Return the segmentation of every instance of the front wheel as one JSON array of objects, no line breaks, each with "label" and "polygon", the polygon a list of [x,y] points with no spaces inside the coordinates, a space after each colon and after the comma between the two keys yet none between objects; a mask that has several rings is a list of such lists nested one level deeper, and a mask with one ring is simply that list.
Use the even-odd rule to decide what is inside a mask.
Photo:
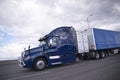
[{"label": "front wheel", "polygon": [[46,60],[43,58],[39,58],[35,60],[33,64],[33,69],[39,71],[44,70],[46,67]]}]

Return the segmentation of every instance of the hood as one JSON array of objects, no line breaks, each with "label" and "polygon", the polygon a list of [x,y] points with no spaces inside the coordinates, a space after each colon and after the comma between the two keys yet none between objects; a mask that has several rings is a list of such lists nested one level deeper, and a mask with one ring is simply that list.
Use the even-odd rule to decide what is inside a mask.
[{"label": "hood", "polygon": [[25,51],[24,55],[22,56],[25,57],[29,55],[33,55],[34,54],[43,52],[43,46],[38,47],[34,48],[33,48]]},{"label": "hood", "polygon": [[39,47],[34,48],[27,50],[31,53],[39,53],[43,51],[43,46],[41,46]]}]

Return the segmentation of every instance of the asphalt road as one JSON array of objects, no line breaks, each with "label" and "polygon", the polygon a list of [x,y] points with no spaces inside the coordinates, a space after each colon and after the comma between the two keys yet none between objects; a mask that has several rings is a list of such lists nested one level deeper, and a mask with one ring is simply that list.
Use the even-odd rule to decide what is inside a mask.
[{"label": "asphalt road", "polygon": [[17,61],[4,61],[0,62],[0,80],[120,80],[120,54],[116,54],[118,55],[111,56],[103,59],[98,60],[94,60],[80,61],[75,63],[64,65],[55,66],[50,68],[45,69],[47,70],[41,71],[35,71],[28,69],[23,68],[18,66]]}]

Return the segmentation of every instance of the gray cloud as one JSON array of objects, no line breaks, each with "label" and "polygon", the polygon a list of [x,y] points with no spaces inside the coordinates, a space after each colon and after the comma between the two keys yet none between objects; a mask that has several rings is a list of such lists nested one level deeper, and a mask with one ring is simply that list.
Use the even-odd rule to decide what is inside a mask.
[{"label": "gray cloud", "polygon": [[[118,0],[103,0],[105,1],[97,0],[91,0],[93,1],[85,0],[70,0],[72,1],[66,0],[67,1],[61,0],[54,0],[50,1],[46,0],[35,0],[34,3],[39,6],[40,5],[45,5],[42,7],[44,11],[44,7],[48,9],[48,11],[46,13],[47,17],[51,19],[48,20],[58,21],[61,25],[63,21],[63,24],[69,23],[70,24],[77,24],[83,21],[85,23],[87,16],[90,16],[88,15],[93,14],[92,18],[91,16],[89,20],[89,21],[91,24],[93,23],[97,25],[98,25],[98,23],[102,25],[107,24],[107,25],[113,23],[118,23],[120,20],[120,13],[119,8],[120,1]],[[32,16],[35,17],[37,16],[33,16],[31,10],[25,9],[27,10],[22,10],[21,7],[25,7],[21,4],[23,4],[24,0],[18,0],[12,1],[6,0],[2,0],[1,3],[0,10],[3,12],[0,15],[0,24],[5,24],[9,26],[17,25],[21,26],[28,24]],[[36,14],[39,18],[40,15]],[[25,1],[29,1],[30,0],[25,0]],[[39,20],[41,18],[37,19]],[[38,9],[39,11],[39,8]]]}]

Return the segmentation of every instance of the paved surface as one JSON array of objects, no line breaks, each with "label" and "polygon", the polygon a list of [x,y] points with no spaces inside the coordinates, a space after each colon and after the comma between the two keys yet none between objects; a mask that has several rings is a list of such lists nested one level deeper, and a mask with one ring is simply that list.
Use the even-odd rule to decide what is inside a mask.
[{"label": "paved surface", "polygon": [[27,69],[22,68],[18,66],[16,61],[10,61],[0,62],[0,80],[120,80],[120,54],[116,54],[118,55],[111,56],[104,59],[97,60],[81,61],[71,64],[55,66],[51,68],[47,68],[46,70],[42,71],[35,71]]}]

